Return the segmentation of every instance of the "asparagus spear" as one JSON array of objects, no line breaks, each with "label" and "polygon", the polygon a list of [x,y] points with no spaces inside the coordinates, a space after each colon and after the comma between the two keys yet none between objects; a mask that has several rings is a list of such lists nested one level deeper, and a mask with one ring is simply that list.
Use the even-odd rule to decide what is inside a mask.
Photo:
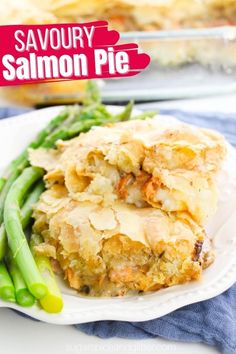
[{"label": "asparagus spear", "polygon": [[5,178],[1,177],[3,178],[0,178],[0,193],[1,191],[2,190],[4,186],[6,181]]},{"label": "asparagus spear", "polygon": [[[21,210],[21,219],[23,230],[27,226],[30,220],[32,213],[32,205],[36,203],[38,200],[44,189],[44,184],[41,180],[34,188],[32,192],[30,193],[23,206]],[[6,254],[7,248],[7,237],[5,227],[3,222],[0,228],[0,261],[3,259]]]},{"label": "asparagus spear", "polygon": [[7,259],[8,269],[14,285],[15,289],[15,294],[16,302],[20,305],[24,307],[31,307],[35,303],[35,299],[34,297],[29,291],[17,265],[13,257],[11,252],[9,252]]},{"label": "asparagus spear", "polygon": [[48,290],[47,295],[39,300],[42,307],[46,312],[53,313],[60,313],[63,307],[63,302],[62,295],[56,281],[55,276],[52,269],[50,261],[47,257],[35,254],[34,250],[34,246],[39,244],[44,240],[38,235],[32,235],[31,237],[30,244],[31,250],[34,256],[35,261],[38,267],[39,271],[47,286]]},{"label": "asparagus spear", "polygon": [[[35,300],[34,296],[28,291],[26,284],[14,259],[11,252],[9,250],[7,258],[7,264],[15,289],[15,294],[16,300],[18,304],[25,307],[27,306],[31,306],[34,304]],[[33,204],[37,202],[40,196],[44,189],[44,184],[41,180],[34,188],[25,202],[21,210],[21,220],[23,229],[28,225],[32,212],[32,208]],[[4,249],[1,252],[3,256],[6,254],[6,245],[4,245]],[[3,223],[1,229],[5,231],[4,225]],[[6,239],[6,234],[4,236]],[[0,245],[1,247],[1,242]]]},{"label": "asparagus spear", "polygon": [[7,247],[7,238],[4,224],[2,223],[0,227],[0,261],[2,261],[6,253]]},{"label": "asparagus spear", "polygon": [[[26,307],[30,307],[34,304],[35,300],[34,296],[28,291],[26,284],[14,259],[10,251],[7,259],[8,267],[15,287],[16,299],[17,303],[22,306]],[[38,200],[44,189],[44,184],[41,180],[34,188],[26,200],[21,210],[21,221],[23,229],[28,225],[32,214],[32,207]]]},{"label": "asparagus spear", "polygon": [[38,201],[40,196],[44,190],[45,188],[43,181],[39,181],[33,189],[26,200],[25,200],[24,204],[21,209],[21,218],[22,228],[25,229],[28,225],[29,224],[32,213],[32,208],[34,204]]},{"label": "asparagus spear", "polygon": [[118,121],[126,121],[130,119],[131,117],[132,112],[134,104],[134,101],[130,101],[126,106],[124,110],[122,112],[115,116],[115,120]]},{"label": "asparagus spear", "polygon": [[20,207],[24,199],[26,194],[32,185],[37,181],[42,178],[44,172],[41,168],[30,167],[25,169],[19,178],[14,182],[9,191],[5,202],[4,213],[4,222],[8,239],[8,243],[18,266],[30,292],[37,298],[41,298],[45,296],[47,292],[47,288],[38,270],[28,245],[22,226],[21,222]]},{"label": "asparagus spear", "polygon": [[152,118],[157,115],[157,112],[151,111],[147,111],[143,112],[131,118],[133,120],[144,120],[148,118]]},{"label": "asparagus spear", "polygon": [[0,262],[0,298],[1,298],[6,301],[15,302],[15,291],[14,286],[6,268],[5,264],[2,262]]}]

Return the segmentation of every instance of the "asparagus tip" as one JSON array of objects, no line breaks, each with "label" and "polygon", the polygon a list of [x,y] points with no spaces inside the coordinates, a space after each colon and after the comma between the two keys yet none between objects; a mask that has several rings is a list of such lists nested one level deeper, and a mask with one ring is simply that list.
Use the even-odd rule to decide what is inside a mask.
[{"label": "asparagus tip", "polygon": [[46,295],[44,298],[40,299],[40,303],[42,307],[46,312],[51,313],[59,313],[62,311],[63,307],[63,299],[57,296],[54,296],[50,294],[51,295]]}]

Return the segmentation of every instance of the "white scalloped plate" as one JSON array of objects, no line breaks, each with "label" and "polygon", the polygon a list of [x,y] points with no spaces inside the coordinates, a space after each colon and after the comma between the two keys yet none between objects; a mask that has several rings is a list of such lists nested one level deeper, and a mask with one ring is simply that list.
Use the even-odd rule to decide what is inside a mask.
[{"label": "white scalloped plate", "polygon": [[[36,305],[32,308],[22,308],[17,305],[0,301],[0,306],[15,309],[36,319],[55,324],[72,324],[103,320],[144,321],[160,317],[181,307],[189,304],[211,298],[227,290],[236,280],[236,152],[229,144],[228,149],[228,157],[218,181],[220,193],[218,211],[207,226],[208,233],[213,236],[216,255],[216,260],[209,268],[204,271],[201,281],[190,283],[161,290],[155,293],[140,296],[140,295],[121,298],[102,299],[84,298],[67,288],[65,284],[61,284],[64,300],[64,308],[61,314],[54,315],[46,313]],[[29,113],[13,118],[0,121],[0,169],[4,168],[25,146],[46,123],[61,110],[61,107],[53,107]],[[118,111],[119,107],[111,107],[111,110]]]}]

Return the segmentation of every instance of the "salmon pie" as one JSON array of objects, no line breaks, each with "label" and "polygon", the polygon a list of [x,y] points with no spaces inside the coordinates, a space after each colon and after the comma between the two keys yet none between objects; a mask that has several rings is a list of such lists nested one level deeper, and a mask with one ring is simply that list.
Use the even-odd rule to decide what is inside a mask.
[{"label": "salmon pie", "polygon": [[30,164],[46,169],[46,190],[42,195],[34,210],[34,232],[43,236],[44,242],[36,247],[36,252],[49,256],[62,272],[71,287],[81,292],[95,296],[112,296],[123,295],[131,291],[146,292],[199,279],[203,270],[214,260],[210,242],[204,228],[208,220],[215,213],[217,202],[217,191],[215,179],[226,153],[225,142],[221,135],[210,130],[199,128],[173,120],[157,117],[152,119],[130,121],[94,128],[76,138],[66,142],[58,141],[57,148],[52,150],[40,149],[30,151]]}]

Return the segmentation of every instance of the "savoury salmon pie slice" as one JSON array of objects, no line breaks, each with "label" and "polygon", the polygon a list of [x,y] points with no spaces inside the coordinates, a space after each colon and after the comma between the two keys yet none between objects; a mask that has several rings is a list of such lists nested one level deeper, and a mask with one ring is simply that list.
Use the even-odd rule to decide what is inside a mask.
[{"label": "savoury salmon pie slice", "polygon": [[197,223],[202,225],[206,223],[209,217],[215,213],[217,202],[217,193],[215,183],[216,174],[220,169],[226,153],[224,138],[219,134],[210,130],[200,128],[169,119],[158,117],[153,119],[139,120],[124,122],[102,127],[95,127],[91,130],[68,142],[59,141],[56,150],[39,149],[30,151],[30,161],[33,166],[43,167],[47,172],[45,179],[48,186],[57,183],[65,183],[70,197],[79,202],[88,202],[110,206],[119,201],[142,208],[151,206],[167,212],[188,212]]},{"label": "savoury salmon pie slice", "polygon": [[43,193],[34,210],[35,223],[33,229],[34,233],[42,235],[44,242],[35,247],[35,252],[39,254],[49,256],[62,271],[70,286],[80,292],[94,296],[118,296],[134,291],[146,292],[199,279],[203,269],[213,261],[211,250],[203,247],[205,232],[186,212],[167,213],[149,206],[140,208],[120,202],[115,202],[112,206],[106,207],[89,202],[76,201],[70,197],[65,186],[56,184]]}]

